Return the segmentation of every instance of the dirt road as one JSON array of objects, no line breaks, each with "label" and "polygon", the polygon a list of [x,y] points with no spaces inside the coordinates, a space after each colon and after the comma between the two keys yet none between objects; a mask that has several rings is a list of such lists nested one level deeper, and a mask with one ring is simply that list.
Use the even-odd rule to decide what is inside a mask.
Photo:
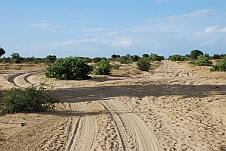
[{"label": "dirt road", "polygon": [[[37,84],[41,82],[50,83],[55,86],[51,93],[60,99],[63,103],[57,105],[57,109],[46,113],[28,114],[18,114],[8,115],[0,117],[0,144],[3,151],[14,150],[58,150],[62,151],[111,150],[132,150],[147,151],[151,150],[155,151],[168,150],[204,150],[209,151],[226,149],[226,78],[224,74],[216,75],[209,73],[212,76],[207,75],[199,76],[193,72],[198,67],[188,68],[184,65],[169,61],[164,61],[156,70],[139,75],[124,78],[118,77],[107,77],[81,81],[64,81],[52,79],[46,80],[42,74],[37,72],[25,72],[21,71],[16,73],[5,73],[0,76],[2,89],[13,87],[25,87],[32,84]],[[25,126],[20,125],[25,122]]]}]

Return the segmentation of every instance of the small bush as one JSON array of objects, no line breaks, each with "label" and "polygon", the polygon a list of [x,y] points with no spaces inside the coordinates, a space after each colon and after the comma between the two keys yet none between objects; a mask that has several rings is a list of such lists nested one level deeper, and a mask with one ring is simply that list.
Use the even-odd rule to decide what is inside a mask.
[{"label": "small bush", "polygon": [[184,61],[185,59],[185,57],[180,55],[172,55],[174,56],[169,56],[168,60],[175,61]]},{"label": "small bush", "polygon": [[44,111],[48,109],[53,108],[53,103],[58,102],[50,96],[48,92],[44,86],[44,84],[43,84],[38,87],[32,86],[31,86],[24,89],[20,88],[13,88],[9,90],[3,92],[3,98],[1,102],[0,103],[0,115],[5,114],[23,112],[31,112]]},{"label": "small bush", "polygon": [[139,70],[144,71],[148,71],[150,67],[150,62],[148,58],[140,58],[137,62],[137,66]]},{"label": "small bush", "polygon": [[109,75],[110,73],[110,65],[108,60],[104,59],[103,58],[94,70],[94,74],[101,75]]},{"label": "small bush", "polygon": [[47,69],[47,72],[45,73],[46,77],[50,78],[54,78],[64,80],[80,80],[87,79],[91,78],[87,75],[92,71],[92,67],[86,64],[84,60],[77,57],[69,57],[67,58],[62,58],[57,60],[52,64],[49,65]]},{"label": "small bush", "polygon": [[114,69],[119,69],[121,65],[119,64],[113,64],[109,66]]},{"label": "small bush", "polygon": [[210,61],[208,60],[210,59],[207,55],[203,54],[205,55],[200,55],[198,56],[196,62],[195,60],[195,65],[202,66],[211,66],[213,63]]},{"label": "small bush", "polygon": [[213,72],[214,71],[226,71],[226,57],[224,57],[222,61],[221,59],[221,61],[216,63],[216,65],[212,65],[212,68],[209,70]]}]

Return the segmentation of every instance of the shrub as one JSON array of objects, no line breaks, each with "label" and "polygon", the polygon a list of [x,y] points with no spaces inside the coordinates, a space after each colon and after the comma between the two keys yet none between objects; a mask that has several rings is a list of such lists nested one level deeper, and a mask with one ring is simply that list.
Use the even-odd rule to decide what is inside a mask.
[{"label": "shrub", "polygon": [[168,60],[175,61],[184,61],[185,59],[185,57],[180,55],[172,55],[174,56],[169,56]]},{"label": "shrub", "polygon": [[104,59],[103,58],[94,70],[94,74],[101,75],[109,75],[110,73],[110,65],[108,60]]},{"label": "shrub", "polygon": [[70,57],[66,58],[62,58],[57,60],[52,64],[50,64],[47,68],[47,72],[45,73],[46,77],[50,78],[54,78],[64,80],[81,80],[91,78],[87,75],[92,71],[92,67],[88,65],[81,59],[77,57]]},{"label": "shrub", "polygon": [[216,63],[216,65],[212,65],[212,68],[209,70],[213,72],[214,71],[226,71],[226,57],[224,57],[224,59],[219,62]]},{"label": "shrub", "polygon": [[137,62],[137,66],[139,70],[144,71],[148,71],[150,67],[150,62],[148,58],[140,58]]},{"label": "shrub", "polygon": [[152,54],[151,52],[150,56],[150,60],[153,61],[159,61],[164,60],[164,56],[159,56],[156,54]]},{"label": "shrub", "polygon": [[9,90],[3,92],[3,98],[1,102],[0,103],[0,114],[4,114],[22,112],[31,112],[44,111],[48,109],[53,108],[53,103],[57,102],[56,100],[51,97],[46,89],[44,84],[43,84],[38,87],[32,86],[31,86],[24,89],[20,88],[13,88]]},{"label": "shrub", "polygon": [[121,65],[119,64],[113,64],[109,66],[111,67],[109,68],[118,69],[119,69]]},{"label": "shrub", "polygon": [[195,60],[195,65],[202,66],[211,66],[213,64],[210,60],[209,62],[210,57],[209,59],[208,55],[204,54],[205,55],[200,55],[198,56],[196,62]]}]

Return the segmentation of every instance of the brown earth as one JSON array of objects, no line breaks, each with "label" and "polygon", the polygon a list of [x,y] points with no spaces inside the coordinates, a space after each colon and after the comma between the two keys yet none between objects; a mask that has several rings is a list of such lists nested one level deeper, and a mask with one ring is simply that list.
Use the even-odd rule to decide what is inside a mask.
[{"label": "brown earth", "polygon": [[14,87],[26,87],[32,84],[38,85],[41,82],[52,84],[54,88],[51,92],[54,96],[59,98],[63,102],[56,105],[56,110],[40,113],[33,113],[25,114],[23,113],[0,116],[0,139],[1,151],[50,150],[80,151],[95,150],[131,150],[150,151],[165,150],[169,151],[173,150],[206,151],[226,151],[226,72],[219,72],[209,73],[209,67],[198,67],[185,63],[167,61],[163,61],[156,69],[149,72],[141,72],[136,69],[134,65],[124,65],[120,67],[121,71],[117,70],[113,71],[112,76],[92,76],[92,79],[83,81],[46,79],[42,72],[42,67],[37,70],[33,68],[29,70],[25,68],[18,70],[2,70],[0,74],[0,91]]}]

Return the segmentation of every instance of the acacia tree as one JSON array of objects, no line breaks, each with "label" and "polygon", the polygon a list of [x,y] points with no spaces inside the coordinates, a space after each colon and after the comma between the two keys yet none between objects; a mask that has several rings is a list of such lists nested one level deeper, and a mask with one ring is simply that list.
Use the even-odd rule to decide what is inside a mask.
[{"label": "acacia tree", "polygon": [[0,57],[5,54],[5,50],[4,49],[0,47]]},{"label": "acacia tree", "polygon": [[198,59],[196,58],[200,55],[203,55],[203,52],[199,50],[192,50],[190,56],[192,59]]}]

